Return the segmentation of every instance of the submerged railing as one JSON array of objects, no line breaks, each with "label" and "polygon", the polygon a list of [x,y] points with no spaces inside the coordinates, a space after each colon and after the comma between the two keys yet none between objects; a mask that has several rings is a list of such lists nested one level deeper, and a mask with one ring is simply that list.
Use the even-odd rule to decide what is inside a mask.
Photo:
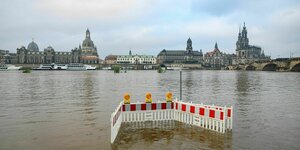
[{"label": "submerged railing", "polygon": [[126,94],[124,97],[124,102],[120,102],[120,103],[116,110],[112,113],[111,118],[111,143],[113,143],[117,136],[119,130],[121,126],[122,122],[135,122],[156,121],[173,120],[200,127],[221,133],[224,133],[229,130],[232,130],[232,119],[233,107],[222,107],[218,106],[189,103],[177,100],[173,101],[167,98],[167,102],[160,102],[152,103],[151,95],[150,93],[150,98],[146,96],[146,103],[130,103],[130,96],[126,98]]}]

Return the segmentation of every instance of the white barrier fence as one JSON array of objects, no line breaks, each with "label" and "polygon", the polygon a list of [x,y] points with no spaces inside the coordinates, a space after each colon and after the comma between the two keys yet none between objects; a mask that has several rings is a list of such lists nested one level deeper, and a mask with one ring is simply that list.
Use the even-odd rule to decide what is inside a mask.
[{"label": "white barrier fence", "polygon": [[122,108],[123,102],[121,102],[117,108],[113,114],[112,112],[111,119],[111,143],[115,142],[114,141],[117,136],[119,130],[121,126],[122,120]]},{"label": "white barrier fence", "polygon": [[111,143],[113,143],[116,138],[122,122],[133,122],[156,121],[173,120],[200,127],[215,131],[220,133],[224,133],[228,130],[232,130],[232,119],[233,107],[222,107],[211,105],[196,104],[179,101],[175,101],[173,102],[168,102],[146,103],[139,103],[125,104],[121,102],[115,111],[111,116]]}]

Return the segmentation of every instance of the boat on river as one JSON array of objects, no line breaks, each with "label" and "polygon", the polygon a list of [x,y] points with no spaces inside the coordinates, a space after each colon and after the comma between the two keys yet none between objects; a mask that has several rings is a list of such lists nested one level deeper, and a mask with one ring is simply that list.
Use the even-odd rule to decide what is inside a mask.
[{"label": "boat on river", "polygon": [[67,65],[63,64],[58,64],[53,63],[49,64],[42,64],[37,68],[33,68],[33,70],[65,70],[69,67]]},{"label": "boat on river", "polygon": [[86,65],[88,64],[76,63],[70,63],[72,64],[68,64],[67,70],[74,71],[81,71],[92,70],[96,70],[96,66]]},{"label": "boat on river", "polygon": [[83,65],[86,67],[86,70],[96,70],[96,66],[86,65],[87,64]]},{"label": "boat on river", "polygon": [[18,70],[22,67],[20,66],[18,67],[14,65],[12,65],[0,64],[0,71],[7,71],[14,70]]}]

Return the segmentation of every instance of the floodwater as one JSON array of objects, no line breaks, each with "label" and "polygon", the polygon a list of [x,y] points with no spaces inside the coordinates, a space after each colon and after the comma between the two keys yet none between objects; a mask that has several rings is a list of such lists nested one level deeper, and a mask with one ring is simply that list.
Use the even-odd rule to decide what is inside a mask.
[{"label": "floodwater", "polygon": [[110,116],[121,100],[125,92],[131,93],[131,102],[144,101],[145,92],[152,92],[153,101],[164,99],[166,91],[172,91],[175,97],[179,97],[179,71],[170,71],[160,74],[155,71],[129,71],[125,73],[115,74],[111,71],[87,71],[83,72],[59,71],[33,71],[27,75],[17,71],[7,72],[0,72],[0,149],[20,149],[41,150],[64,149],[299,149],[300,145],[300,74],[288,72],[222,71],[183,71],[183,100],[198,103],[233,106],[233,131],[224,135],[175,122],[164,122],[140,124],[124,124],[115,143],[110,145]]}]

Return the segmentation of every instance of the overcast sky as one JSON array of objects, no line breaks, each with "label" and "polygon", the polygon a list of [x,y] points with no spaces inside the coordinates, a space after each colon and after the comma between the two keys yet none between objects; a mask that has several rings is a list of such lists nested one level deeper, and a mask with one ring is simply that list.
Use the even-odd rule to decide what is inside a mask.
[{"label": "overcast sky", "polygon": [[134,54],[143,54],[156,55],[163,49],[172,49],[181,50],[186,48],[186,42],[189,37],[193,40],[193,47],[196,51],[201,49],[205,53],[213,50],[215,42],[217,42],[220,50],[227,53],[235,53],[235,43],[237,39],[239,27],[245,20],[248,31],[248,37],[251,45],[261,46],[267,55],[271,54],[272,58],[281,57],[300,56],[300,0],[216,0],[1,0],[0,19],[0,49],[5,49],[16,53],[16,49],[23,45],[27,47],[28,43],[33,40],[38,44],[40,51],[50,45],[57,51],[69,51],[81,44],[85,37],[85,32],[88,27],[91,33],[91,37],[98,49],[101,59],[110,54],[127,54],[130,48]]}]

